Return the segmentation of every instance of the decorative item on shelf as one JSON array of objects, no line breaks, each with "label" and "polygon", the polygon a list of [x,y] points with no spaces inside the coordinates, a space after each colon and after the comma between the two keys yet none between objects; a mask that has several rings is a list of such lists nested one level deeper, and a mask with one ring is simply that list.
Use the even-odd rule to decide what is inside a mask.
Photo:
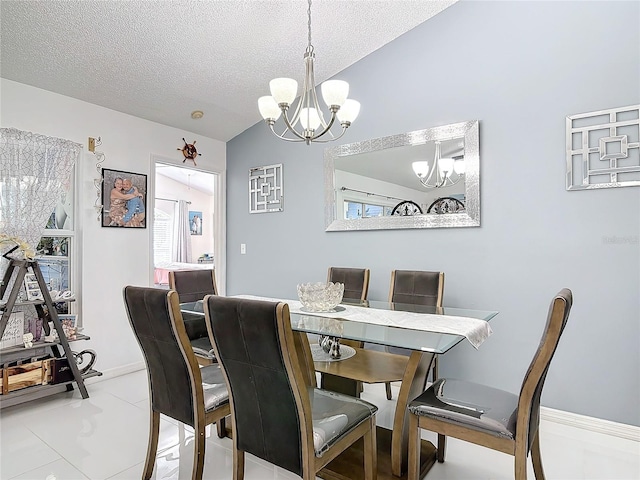
[{"label": "decorative item on shelf", "polygon": [[94,364],[96,360],[96,354],[94,350],[87,349],[78,353],[72,352],[81,374],[83,374],[90,370]]},{"label": "decorative item on shelf", "polygon": [[421,184],[426,188],[441,188],[457,184],[464,177],[465,169],[464,156],[448,157],[443,158],[441,155],[441,141],[435,141],[435,153],[433,163],[430,165],[428,161],[417,161],[412,163],[412,167]]},{"label": "decorative item on shelf", "polygon": [[31,273],[26,273],[23,280],[24,286],[28,301],[43,300],[43,295],[41,291],[35,274]]},{"label": "decorative item on shelf", "polygon": [[277,164],[250,168],[249,173],[249,213],[256,213],[276,212],[283,211],[284,194],[283,193],[283,164]]},{"label": "decorative item on shelf", "polygon": [[632,105],[626,107],[616,108],[573,115],[566,118],[566,187],[568,191],[635,186],[640,186],[640,105]]},{"label": "decorative item on shelf", "polygon": [[64,333],[68,340],[76,340],[77,336],[77,315],[73,314],[65,314],[61,315],[57,315],[61,323]]},{"label": "decorative item on shelf", "polygon": [[[298,84],[296,80],[288,78],[277,78],[270,81],[270,96],[263,96],[258,99],[259,111],[274,135],[286,141],[299,142],[303,141],[308,145],[312,142],[328,142],[342,137],[347,129],[358,115],[360,108],[359,102],[347,98],[349,91],[349,83],[339,80],[331,80],[324,82],[321,86],[322,97],[329,108],[332,117],[326,122],[320,109],[315,90],[316,86],[314,76],[314,48],[311,43],[311,0],[309,0],[307,13],[308,19],[308,44],[304,54],[305,72],[302,94],[292,116],[288,116],[289,108],[297,96]],[[281,114],[286,126],[285,130],[280,135],[275,131],[274,126]],[[343,130],[338,136],[334,136],[330,129],[338,118]],[[330,138],[318,139],[327,133]],[[301,128],[299,132],[295,127]]]},{"label": "decorative item on shelf", "polygon": [[342,300],[344,292],[344,283],[337,283],[330,282],[326,283],[320,282],[315,283],[297,284],[297,293],[302,306],[302,311],[315,312],[326,312],[335,311],[335,309]]},{"label": "decorative item on shelf", "polygon": [[34,336],[31,332],[23,334],[23,343],[25,348],[31,348],[33,345]]},{"label": "decorative item on shelf", "polygon": [[197,166],[195,159],[197,156],[201,156],[201,154],[197,152],[195,145],[196,141],[194,140],[192,144],[187,143],[184,137],[183,138],[184,146],[181,148],[177,148],[177,150],[181,151],[184,157],[183,162],[184,164],[187,159],[193,161],[194,166]]}]

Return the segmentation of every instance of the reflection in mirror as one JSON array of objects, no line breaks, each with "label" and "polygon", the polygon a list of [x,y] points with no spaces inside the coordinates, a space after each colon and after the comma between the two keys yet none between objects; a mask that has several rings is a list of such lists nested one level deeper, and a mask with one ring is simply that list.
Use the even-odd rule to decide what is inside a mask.
[{"label": "reflection in mirror", "polygon": [[479,226],[479,150],[478,121],[471,121],[344,145],[325,150],[325,217],[327,230],[356,230]]}]

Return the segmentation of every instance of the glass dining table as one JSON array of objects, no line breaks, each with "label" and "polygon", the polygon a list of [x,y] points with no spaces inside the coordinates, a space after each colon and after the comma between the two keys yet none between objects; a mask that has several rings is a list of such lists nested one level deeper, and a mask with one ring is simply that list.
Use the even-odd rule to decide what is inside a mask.
[{"label": "glass dining table", "polygon": [[[328,362],[314,362],[307,334],[325,335],[377,345],[403,348],[411,351],[406,363],[397,399],[392,430],[378,425],[377,432],[378,458],[378,480],[397,480],[406,477],[408,450],[408,427],[407,404],[424,390],[432,363],[436,355],[444,354],[467,338],[477,348],[491,331],[486,324],[499,312],[449,307],[438,307],[402,304],[379,301],[368,301],[356,303],[344,302],[331,312],[308,312],[296,300],[279,300],[289,304],[291,326],[295,336],[299,359],[304,363],[303,368],[310,386],[316,386],[316,371],[327,371]],[[362,441],[357,443],[330,463],[317,476],[327,480],[357,480],[360,469],[353,467],[363,463]],[[455,333],[445,325],[447,320],[469,322],[489,333],[479,339],[460,333]],[[430,442],[422,439],[421,450],[421,479],[436,461],[436,447]],[[204,315],[202,301],[180,304],[184,318]],[[265,299],[263,297],[241,296],[245,298]],[[359,350],[364,355],[366,351]]]}]

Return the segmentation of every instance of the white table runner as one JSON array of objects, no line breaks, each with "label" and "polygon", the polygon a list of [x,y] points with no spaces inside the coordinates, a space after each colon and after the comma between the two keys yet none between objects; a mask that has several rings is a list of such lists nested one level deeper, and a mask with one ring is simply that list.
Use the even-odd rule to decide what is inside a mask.
[{"label": "white table runner", "polygon": [[488,321],[467,317],[409,312],[396,310],[385,310],[341,304],[345,311],[335,312],[305,312],[300,302],[296,300],[277,299],[247,295],[238,295],[234,297],[287,303],[292,313],[342,319],[352,321],[439,333],[451,334],[464,336],[476,349],[493,333]]}]

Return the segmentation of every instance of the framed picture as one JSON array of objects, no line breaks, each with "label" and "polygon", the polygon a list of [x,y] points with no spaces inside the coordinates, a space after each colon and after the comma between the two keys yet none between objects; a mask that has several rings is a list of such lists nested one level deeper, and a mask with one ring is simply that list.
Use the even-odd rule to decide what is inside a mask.
[{"label": "framed picture", "polygon": [[108,169],[102,169],[102,227],[146,228],[146,214],[145,210],[147,191],[147,175]]},{"label": "framed picture", "polygon": [[68,340],[75,340],[77,333],[77,315],[73,314],[59,314],[58,317],[62,325],[64,332]]},{"label": "framed picture", "polygon": [[24,279],[24,285],[27,298],[28,301],[37,300],[43,300],[43,295],[41,291],[35,274],[31,273],[26,273]]},{"label": "framed picture", "polygon": [[191,235],[202,235],[202,212],[196,211],[189,211],[189,222]]}]

